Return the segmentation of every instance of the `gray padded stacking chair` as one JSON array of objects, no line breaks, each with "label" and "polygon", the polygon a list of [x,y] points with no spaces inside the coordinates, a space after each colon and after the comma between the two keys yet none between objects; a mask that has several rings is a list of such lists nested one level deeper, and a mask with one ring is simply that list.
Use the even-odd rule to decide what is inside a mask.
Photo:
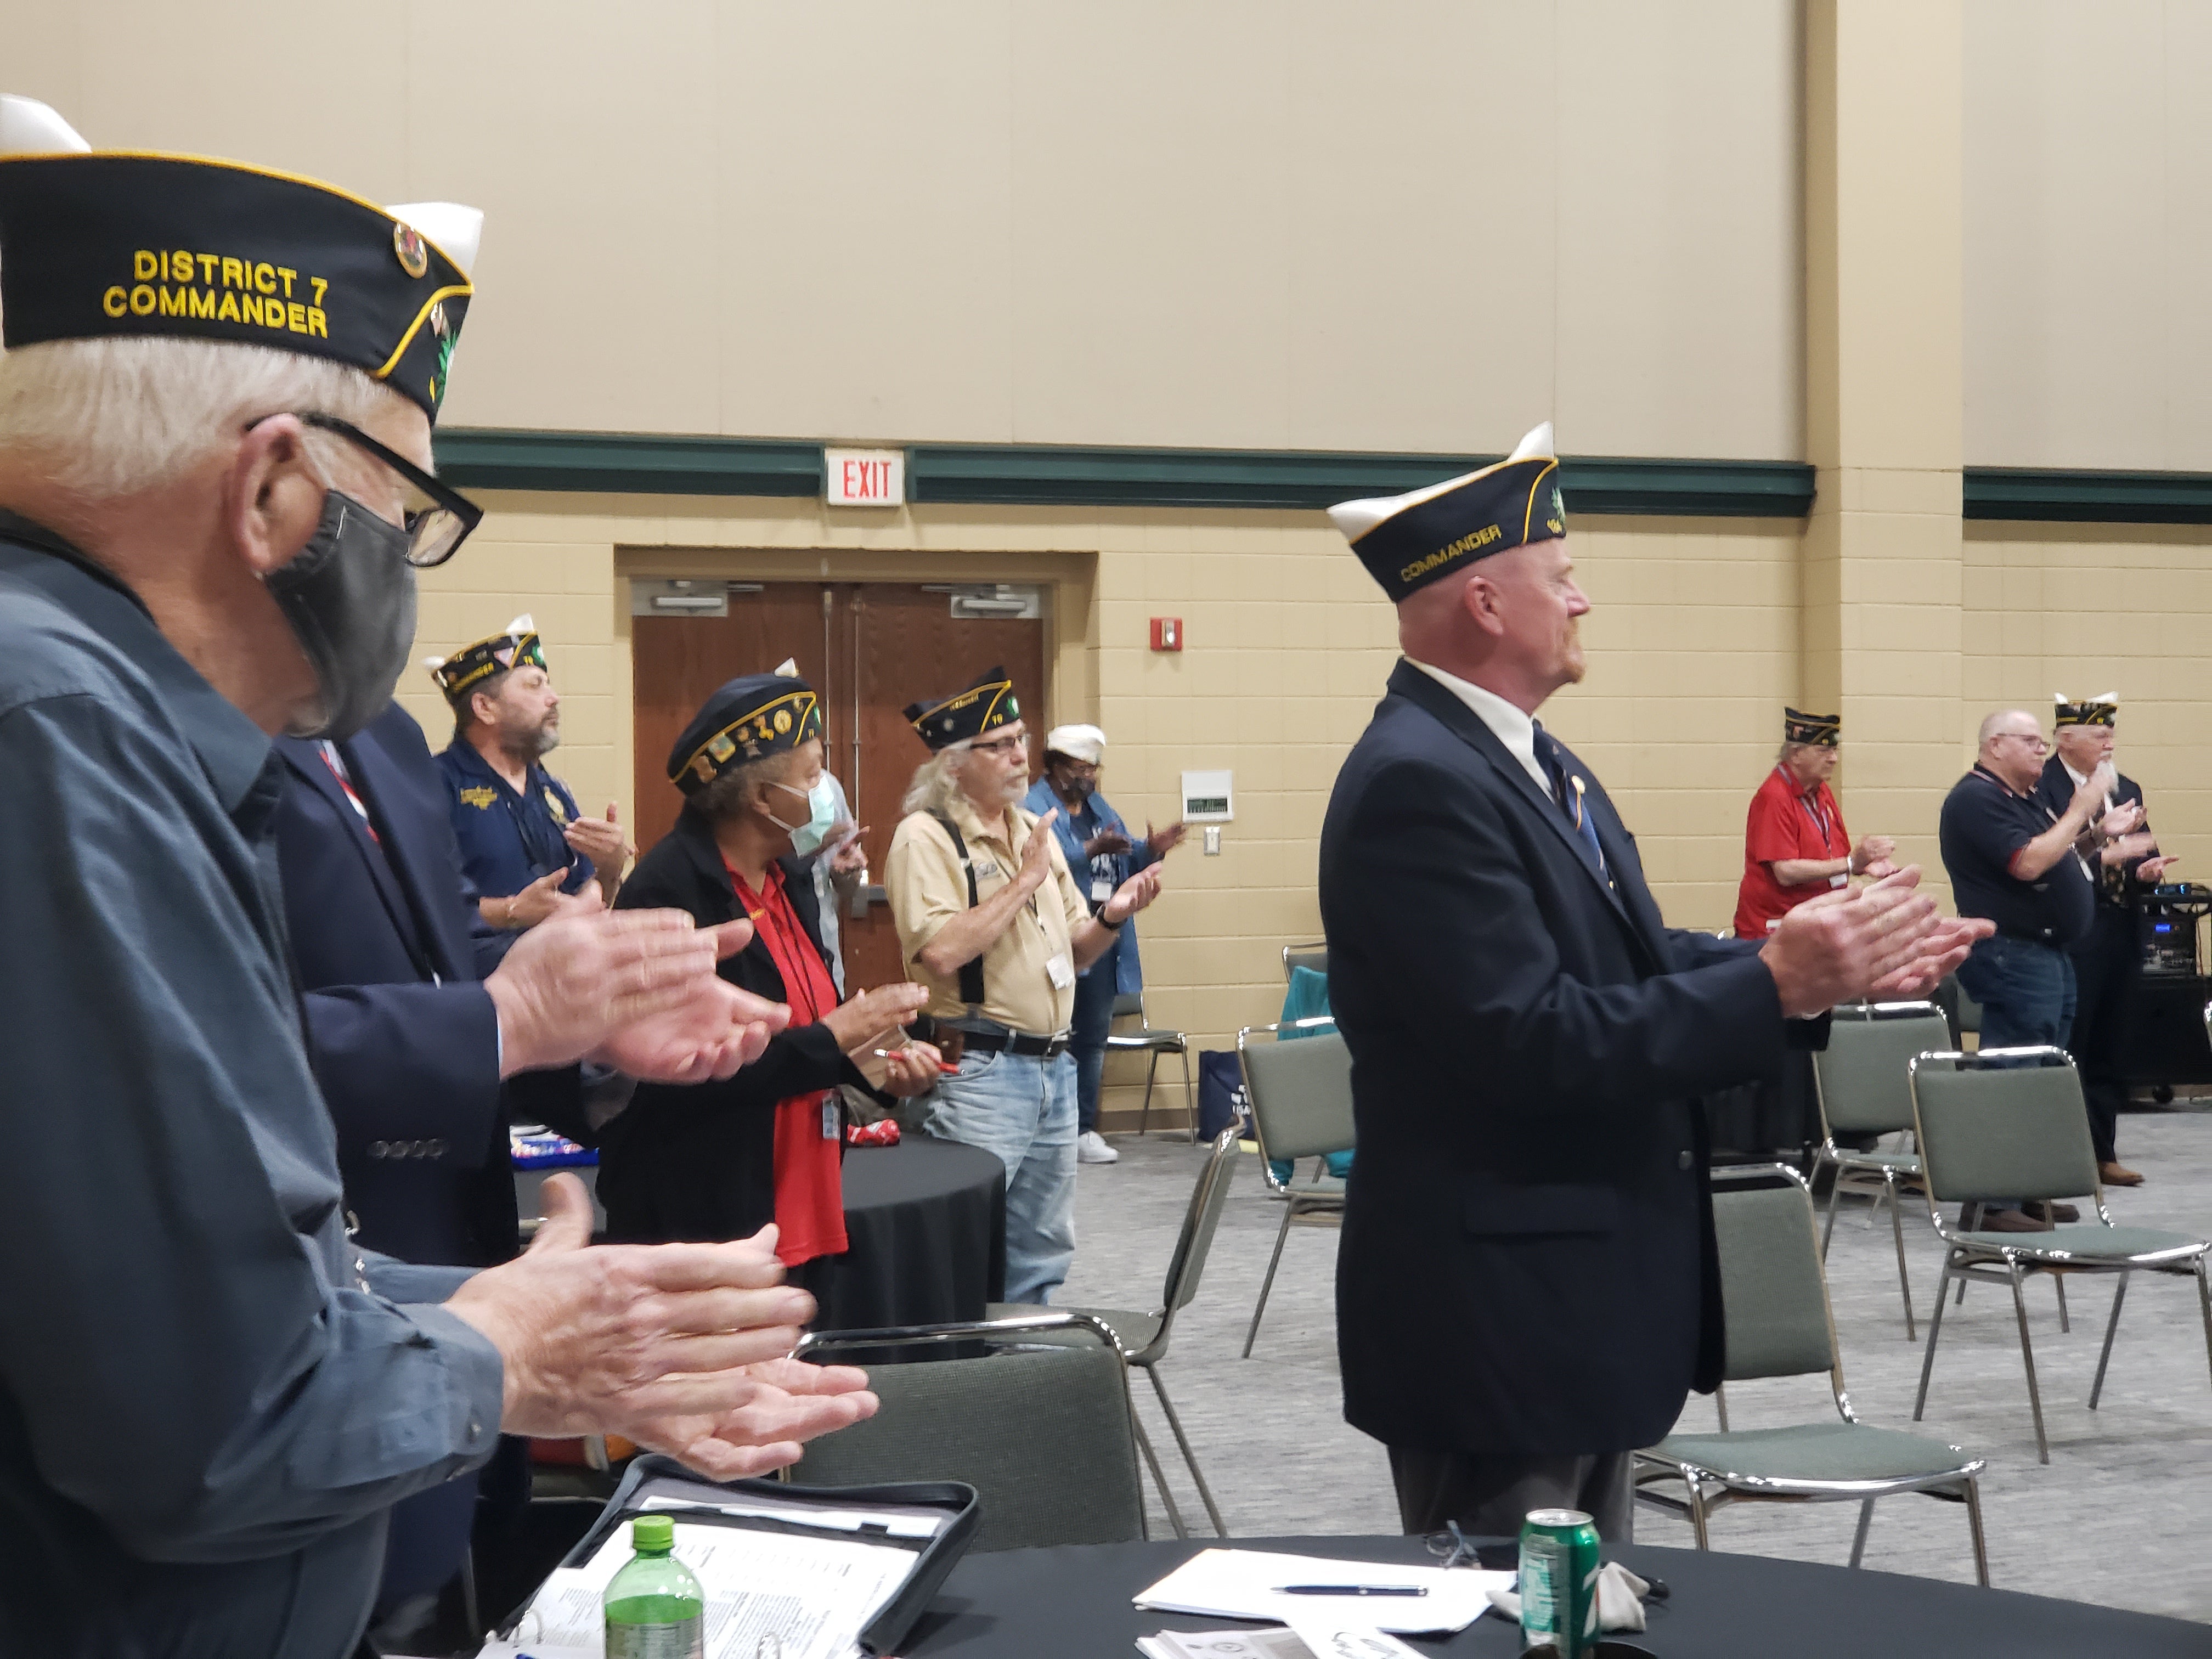
[{"label": "gray padded stacking chair", "polygon": [[[1977,1481],[1985,1462],[1942,1442],[1859,1424],[1846,1392],[1815,1230],[1809,1187],[1785,1164],[1714,1170],[1716,1182],[1758,1178],[1772,1183],[1751,1190],[1716,1190],[1713,1200],[1726,1334],[1725,1381],[1826,1374],[1838,1419],[1775,1428],[1671,1434],[1656,1447],[1636,1454],[1638,1501],[1690,1520],[1697,1548],[1709,1549],[1708,1516],[1729,1502],[1858,1501],[1862,1506],[1849,1565],[1860,1566],[1876,1498],[1917,1492],[1966,1505],[1978,1583],[1990,1583]],[[1650,1487],[1680,1481],[1686,1496],[1680,1500]]]},{"label": "gray padded stacking chair", "polygon": [[1135,1031],[1109,1032],[1105,1052],[1143,1054],[1148,1057],[1147,1078],[1139,1131],[1140,1136],[1147,1132],[1158,1058],[1164,1053],[1179,1056],[1182,1063],[1191,1137],[1194,1145],[1197,1136],[1197,1102],[1192,1081],[1186,1035],[1181,1030],[1150,1027],[1142,991],[1130,994],[1116,994],[1110,1018],[1116,1021],[1133,1014],[1139,1021]]},{"label": "gray padded stacking chair", "polygon": [[[1150,1380],[1217,1534],[1226,1537],[1227,1529],[1162,1380],[1158,1364],[1166,1356],[1176,1314],[1194,1298],[1231,1182],[1239,1146],[1238,1130],[1232,1127],[1216,1139],[1196,1181],[1167,1269],[1160,1306],[1149,1311],[1075,1307],[1050,1310],[1023,1304],[992,1304],[988,1314],[994,1319],[1054,1311],[1079,1315],[1108,1325],[1125,1352],[1128,1364],[1139,1368]],[[1168,1518],[1180,1537],[1188,1535],[1172,1494],[1162,1481],[1159,1489]],[[1153,1477],[1159,1482],[1161,1470],[1153,1461]]]},{"label": "gray padded stacking chair", "polygon": [[[1001,1350],[980,1357],[872,1366],[868,1384],[882,1402],[877,1416],[811,1442],[789,1478],[811,1485],[835,1486],[939,1480],[965,1481],[981,1494],[981,1521],[972,1547],[980,1551],[1142,1540],[1145,1534],[1134,1428],[1123,1357],[1107,1327],[1077,1315],[1054,1314],[979,1322],[809,1334],[798,1346],[797,1357],[835,1364],[834,1350],[990,1340]],[[1077,1346],[1066,1340],[1085,1328],[1095,1340]]]},{"label": "gray padded stacking chair", "polygon": [[1282,953],[1284,971],[1286,982],[1291,979],[1296,969],[1302,966],[1311,969],[1326,975],[1328,969],[1328,948],[1325,941],[1284,946]]},{"label": "gray padded stacking chair", "polygon": [[1348,1049],[1331,1018],[1321,1018],[1240,1030],[1237,1049],[1269,1190],[1285,1206],[1283,1218],[1242,1353],[1249,1358],[1290,1228],[1298,1224],[1341,1226],[1345,1182],[1322,1170],[1305,1182],[1279,1180],[1268,1164],[1351,1150],[1354,1142]]},{"label": "gray padded stacking chair", "polygon": [[1822,1122],[1822,1140],[1815,1153],[1815,1176],[1822,1164],[1837,1170],[1821,1242],[1824,1261],[1846,1183],[1872,1194],[1877,1209],[1887,1200],[1891,1218],[1909,1341],[1917,1337],[1900,1213],[1901,1181],[1920,1175],[1920,1158],[1915,1151],[1877,1149],[1863,1152],[1836,1146],[1835,1135],[1911,1133],[1913,1123],[1908,1063],[1919,1054],[1949,1050],[1949,1023],[1931,1001],[1839,1006],[1832,1019],[1826,1050],[1814,1054],[1815,1093]]},{"label": "gray padded stacking chair", "polygon": [[[2114,1225],[2106,1208],[2077,1073],[2071,1058],[2057,1048],[2036,1047],[1922,1055],[1911,1064],[1911,1085],[1924,1173],[1936,1228],[1947,1247],[1913,1417],[1922,1417],[1950,1282],[1979,1278],[2011,1285],[2039,1456],[2047,1465],[2049,1453],[2022,1290],[2023,1276],[2034,1271],[2119,1273],[2088,1406],[2096,1409],[2129,1278],[2136,1270],[2193,1277],[2197,1284],[2209,1364],[2212,1364],[2212,1289],[2208,1289],[2204,1256],[2212,1243],[2176,1233]],[[2000,1198],[2051,1200],[2092,1196],[2098,1219],[2026,1234],[1958,1230],[1945,1219],[1942,1206],[1954,1202],[1976,1206]]]}]

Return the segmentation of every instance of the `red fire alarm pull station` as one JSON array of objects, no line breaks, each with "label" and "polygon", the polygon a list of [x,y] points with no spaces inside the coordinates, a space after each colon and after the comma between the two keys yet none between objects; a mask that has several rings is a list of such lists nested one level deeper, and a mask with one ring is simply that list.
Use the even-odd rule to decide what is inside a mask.
[{"label": "red fire alarm pull station", "polygon": [[1180,618],[1168,617],[1152,617],[1151,621],[1151,648],[1155,651],[1168,652],[1180,652],[1183,647],[1182,625]]}]

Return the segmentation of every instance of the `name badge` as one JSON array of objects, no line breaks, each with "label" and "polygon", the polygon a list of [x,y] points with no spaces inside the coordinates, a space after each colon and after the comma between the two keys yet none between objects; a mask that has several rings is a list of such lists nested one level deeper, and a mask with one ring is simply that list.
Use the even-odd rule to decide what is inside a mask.
[{"label": "name badge", "polygon": [[836,1096],[833,1093],[825,1097],[822,1104],[822,1138],[826,1140],[836,1140],[839,1137],[841,1114]]},{"label": "name badge", "polygon": [[1048,980],[1054,989],[1067,989],[1074,984],[1076,976],[1070,960],[1065,953],[1053,956],[1046,964]]},{"label": "name badge", "polygon": [[1093,902],[1103,903],[1111,898],[1115,890],[1112,880],[1105,878],[1095,878],[1091,883],[1091,897]]}]

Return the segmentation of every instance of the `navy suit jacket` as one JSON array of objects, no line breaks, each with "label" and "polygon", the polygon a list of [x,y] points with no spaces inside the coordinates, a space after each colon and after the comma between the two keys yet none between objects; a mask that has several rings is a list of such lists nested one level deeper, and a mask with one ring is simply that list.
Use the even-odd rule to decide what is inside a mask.
[{"label": "navy suit jacket", "polygon": [[[339,1167],[362,1243],[410,1261],[479,1267],[507,1259],[515,1250],[515,1207],[494,1006],[479,981],[499,962],[512,938],[482,923],[460,875],[443,780],[416,723],[396,702],[338,750],[374,822],[375,841],[313,741],[277,739],[288,774],[276,824],[287,920],[305,1008],[311,1060],[337,1127]],[[574,1068],[515,1082],[557,1099],[576,1093]]]},{"label": "navy suit jacket", "polygon": [[1687,1393],[1719,1381],[1723,1338],[1700,1096],[1762,1077],[1783,1058],[1786,1021],[1756,944],[1666,928],[1642,873],[1635,842],[1590,770],[1572,757],[1613,883],[1610,888],[1566,816],[1464,702],[1404,661],[1337,780],[1321,839],[1320,888],[1333,1009],[1351,1054],[1358,1154],[1348,1185],[1337,1277],[1340,1357],[1348,1422],[1390,1444],[1533,1457],[1615,1452],[1651,1444],[1672,1429]]}]

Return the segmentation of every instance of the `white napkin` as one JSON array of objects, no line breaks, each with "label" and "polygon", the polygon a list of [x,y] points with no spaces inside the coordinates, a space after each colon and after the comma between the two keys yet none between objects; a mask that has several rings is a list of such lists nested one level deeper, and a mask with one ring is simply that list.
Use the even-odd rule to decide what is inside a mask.
[{"label": "white napkin", "polygon": [[[1607,1562],[1602,1567],[1598,1578],[1597,1593],[1600,1629],[1608,1632],[1644,1632],[1646,1628],[1645,1611],[1642,1598],[1650,1586],[1617,1562]],[[1518,1623],[1521,1615],[1520,1597],[1512,1590],[1492,1589],[1487,1592],[1489,1601],[1503,1615]]]}]

